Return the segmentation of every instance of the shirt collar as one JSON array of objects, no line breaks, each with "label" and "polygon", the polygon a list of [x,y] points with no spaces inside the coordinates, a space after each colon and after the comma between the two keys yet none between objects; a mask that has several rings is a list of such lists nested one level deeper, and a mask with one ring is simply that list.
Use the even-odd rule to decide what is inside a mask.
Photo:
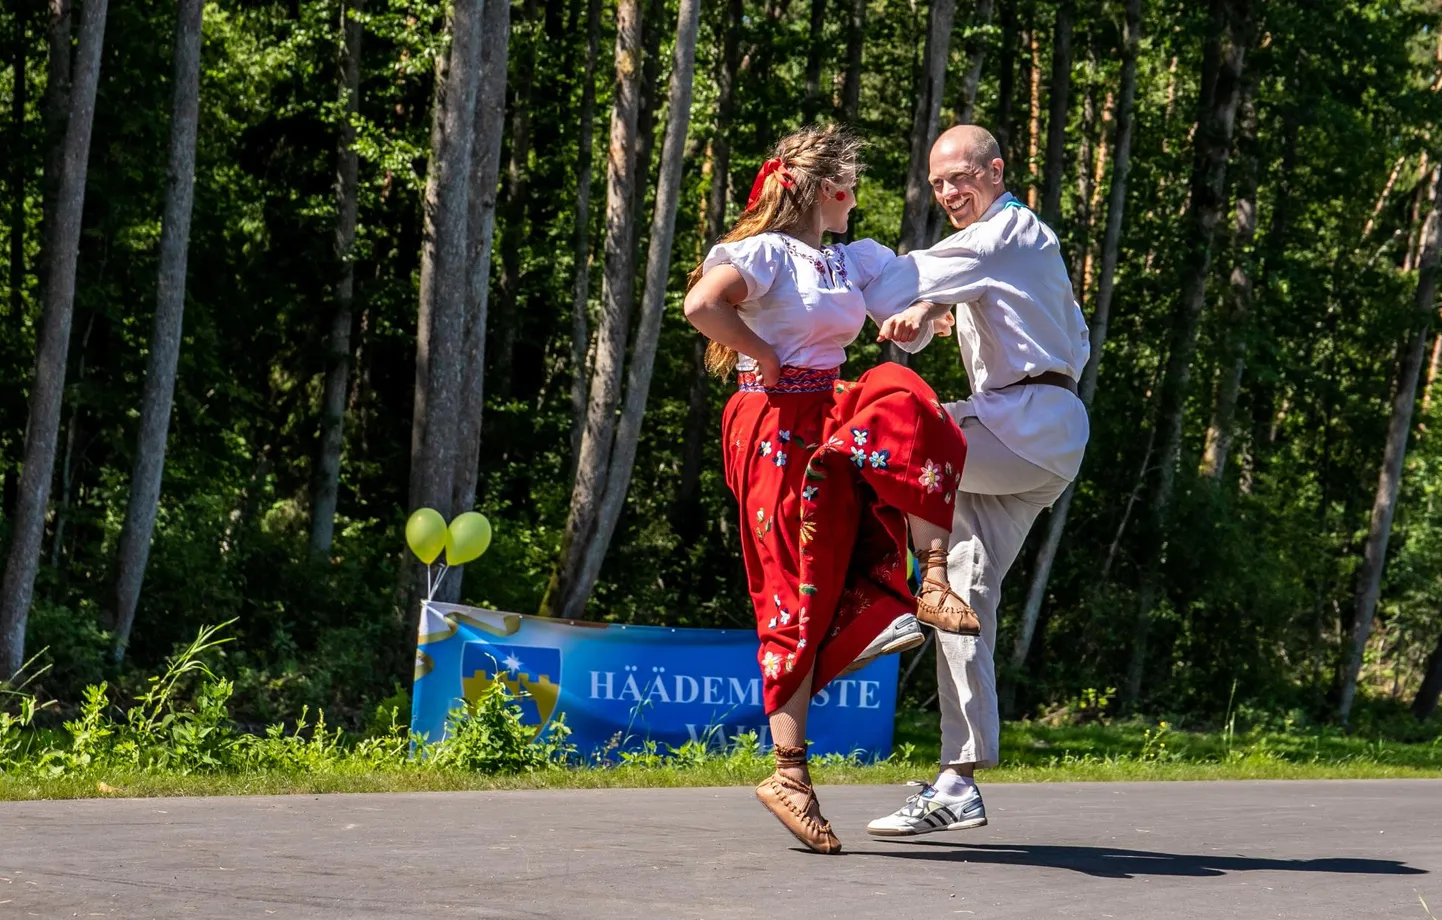
[{"label": "shirt collar", "polygon": [[1019,201],[1011,192],[1007,191],[1002,193],[991,205],[983,215],[982,220],[988,220],[1000,213],[1000,211],[1009,205],[1016,206],[1022,206]]}]

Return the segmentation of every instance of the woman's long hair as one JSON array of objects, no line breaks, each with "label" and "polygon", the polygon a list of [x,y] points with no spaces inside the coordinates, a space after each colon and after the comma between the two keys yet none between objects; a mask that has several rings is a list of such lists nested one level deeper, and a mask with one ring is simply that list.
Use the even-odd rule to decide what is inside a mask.
[{"label": "woman's long hair", "polygon": [[[740,216],[735,224],[718,242],[735,242],[767,232],[793,232],[801,229],[818,202],[821,184],[825,179],[846,184],[854,180],[862,168],[859,155],[864,143],[846,128],[836,125],[809,126],[781,139],[772,150],[770,159],[779,160],[780,167],[765,177],[758,196]],[[714,375],[724,377],[734,370],[738,360],[736,351],[713,341],[708,344],[705,356],[706,368]],[[688,290],[702,277],[703,267],[699,265],[688,275]]]}]

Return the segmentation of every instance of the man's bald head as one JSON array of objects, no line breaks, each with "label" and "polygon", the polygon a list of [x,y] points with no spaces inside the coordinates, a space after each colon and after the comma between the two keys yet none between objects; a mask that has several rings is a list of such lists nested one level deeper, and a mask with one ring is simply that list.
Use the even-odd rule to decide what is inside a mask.
[{"label": "man's bald head", "polygon": [[990,132],[976,125],[958,125],[947,130],[938,137],[930,153],[930,182],[937,201],[946,211],[954,227],[962,229],[976,222],[999,196],[1005,192],[1003,163],[998,142]]}]

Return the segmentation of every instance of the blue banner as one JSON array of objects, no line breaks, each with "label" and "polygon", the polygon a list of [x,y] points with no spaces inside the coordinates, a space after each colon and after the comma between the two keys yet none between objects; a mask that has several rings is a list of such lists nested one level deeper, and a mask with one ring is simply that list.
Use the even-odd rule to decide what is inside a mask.
[{"label": "blue banner", "polygon": [[[536,727],[538,736],[564,712],[570,739],[582,756],[637,749],[654,740],[663,752],[692,740],[721,745],[738,733],[754,730],[766,748],[772,744],[762,703],[756,634],[749,630],[678,629],[549,619],[439,603],[425,603],[422,612],[413,694],[412,728],[431,741],[443,739],[448,712],[499,680],[521,704],[525,723]],[[834,681],[812,700],[807,733],[815,755],[835,753],[885,757],[891,754],[899,657],[892,654]]]}]

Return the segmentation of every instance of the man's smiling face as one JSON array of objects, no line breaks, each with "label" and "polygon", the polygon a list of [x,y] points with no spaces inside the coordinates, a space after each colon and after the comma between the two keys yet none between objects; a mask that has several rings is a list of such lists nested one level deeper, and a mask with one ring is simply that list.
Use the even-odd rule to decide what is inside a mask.
[{"label": "man's smiling face", "polygon": [[931,150],[929,177],[934,196],[956,229],[963,229],[979,220],[991,205],[1005,190],[1003,179],[1003,161],[998,157],[986,157],[993,151],[985,149],[989,145],[970,143],[971,137],[946,132]]}]

